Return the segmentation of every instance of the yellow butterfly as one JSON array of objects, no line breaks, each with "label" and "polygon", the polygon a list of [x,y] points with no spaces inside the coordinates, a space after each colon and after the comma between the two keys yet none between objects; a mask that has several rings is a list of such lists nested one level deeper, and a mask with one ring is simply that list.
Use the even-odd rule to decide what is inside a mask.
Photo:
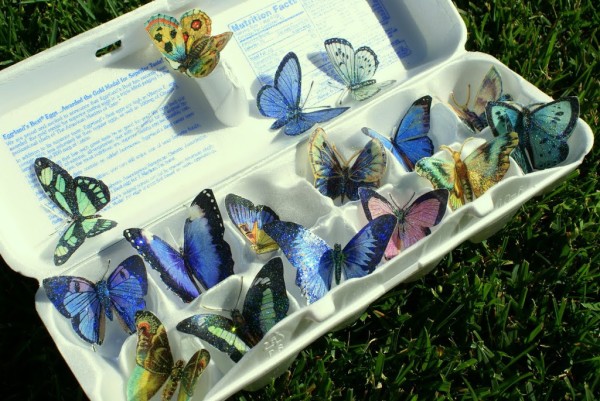
[{"label": "yellow butterfly", "polygon": [[163,14],[153,15],[146,23],[146,29],[155,45],[173,68],[196,78],[205,77],[213,71],[219,61],[220,53],[232,37],[233,32],[225,32],[219,35],[211,36],[211,19],[202,11],[198,9],[193,9],[186,12],[181,16],[181,24],[173,17]]}]

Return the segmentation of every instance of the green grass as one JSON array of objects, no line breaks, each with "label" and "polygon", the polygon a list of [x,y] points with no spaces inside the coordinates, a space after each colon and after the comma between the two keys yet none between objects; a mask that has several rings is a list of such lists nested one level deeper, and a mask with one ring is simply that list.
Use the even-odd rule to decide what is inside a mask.
[{"label": "green grass", "polygon": [[[354,325],[320,338],[300,354],[288,371],[260,392],[239,394],[235,397],[248,400],[303,399],[497,400],[600,400],[600,198],[598,190],[598,147],[594,148],[574,175],[554,190],[525,204],[503,230],[480,244],[466,243],[454,251],[430,274],[416,282],[399,286],[372,305]],[[462,0],[456,2],[470,34],[467,49],[490,53],[554,98],[576,94],[581,102],[581,116],[597,133],[600,105],[599,30],[600,18],[593,0],[525,0],[472,2]],[[0,269],[2,288],[0,303],[0,338],[4,399],[80,399],[84,397],[32,307],[37,283],[5,268]],[[7,66],[138,6],[141,1],[23,1],[19,3],[0,0],[0,66]]]}]

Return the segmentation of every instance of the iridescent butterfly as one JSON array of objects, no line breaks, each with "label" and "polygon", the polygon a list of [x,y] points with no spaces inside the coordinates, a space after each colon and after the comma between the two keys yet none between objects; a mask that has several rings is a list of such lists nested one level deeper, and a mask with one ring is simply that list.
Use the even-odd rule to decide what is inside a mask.
[{"label": "iridescent butterfly", "polygon": [[278,249],[277,244],[263,231],[263,226],[272,221],[279,219],[278,215],[270,208],[264,205],[255,205],[249,200],[234,194],[228,194],[225,199],[225,204],[229,217],[239,230],[246,238],[250,243],[252,248],[256,253],[260,254],[274,251]]},{"label": "iridescent butterfly", "polygon": [[231,311],[231,319],[215,314],[197,314],[183,320],[177,325],[177,329],[182,332],[195,335],[229,356],[235,362],[239,361],[250,349],[256,345],[271,328],[286,316],[289,308],[289,302],[286,291],[281,258],[274,258],[264,265],[254,279],[246,295],[242,312],[236,309]]},{"label": "iridescent butterfly", "polygon": [[331,63],[340,81],[355,100],[362,101],[369,99],[378,93],[384,88],[396,82],[392,80],[378,83],[373,78],[379,64],[378,58],[375,53],[370,47],[362,46],[355,51],[351,43],[345,39],[339,38],[332,38],[325,40],[324,45]]},{"label": "iridescent butterfly", "polygon": [[422,158],[431,156],[433,153],[433,144],[431,140],[427,135],[430,128],[430,118],[431,96],[424,96],[415,101],[408,110],[399,125],[393,137],[389,139],[373,130],[366,127],[362,129],[363,133],[373,138],[380,140],[383,145],[389,150],[402,165],[406,171],[413,171],[415,163]]},{"label": "iridescent butterfly", "polygon": [[[341,202],[346,197],[351,200],[358,200],[358,187],[369,187],[374,188],[378,187],[386,168],[386,152],[380,141],[376,139],[371,139],[362,150],[358,151],[347,160],[337,151],[336,147],[328,142],[323,128],[316,128],[309,140],[309,157],[315,179],[314,184],[320,193],[333,199],[341,196]],[[355,159],[353,165],[349,166],[350,162]]]},{"label": "iridescent butterfly", "polygon": [[490,188],[502,179],[510,166],[509,155],[517,146],[519,141],[517,132],[512,132],[494,139],[479,146],[465,158],[461,159],[462,147],[460,151],[456,151],[446,146],[440,147],[452,154],[452,161],[434,157],[423,158],[415,165],[415,172],[421,176],[427,178],[435,188],[444,188],[450,191],[449,203],[453,210],[481,196]]},{"label": "iridescent butterfly", "polygon": [[491,128],[494,135],[502,135],[508,132],[516,131],[519,135],[519,147],[513,151],[512,156],[525,173],[556,166],[567,158],[569,151],[569,147],[567,141],[576,125],[579,115],[579,102],[577,97],[566,97],[534,107],[523,107],[519,109],[511,104],[502,102],[489,102],[487,108],[487,117]]},{"label": "iridescent butterfly", "polygon": [[173,68],[196,78],[204,77],[211,73],[218,63],[221,52],[233,35],[233,32],[225,32],[216,36],[211,36],[211,20],[205,13],[198,9],[193,9],[186,12],[181,16],[181,24],[173,17],[163,14],[153,15],[146,23],[146,29],[154,44]]},{"label": "iridescent butterfly", "polygon": [[101,345],[104,337],[105,316],[112,321],[114,311],[124,330],[130,334],[135,332],[134,315],[136,311],[144,309],[146,304],[144,298],[147,292],[147,281],[146,270],[142,259],[138,256],[131,256],[123,261],[110,275],[107,280],[102,279],[95,284],[85,278],[73,276],[57,276],[44,279],[42,284],[49,299],[60,313],[71,320],[72,327],[79,337],[88,343]]},{"label": "iridescent butterfly", "polygon": [[480,131],[488,126],[485,113],[488,102],[502,100],[511,100],[511,96],[503,93],[502,79],[496,68],[492,66],[484,78],[477,92],[473,108],[469,109],[468,105],[470,100],[470,84],[468,87],[468,93],[467,100],[462,106],[457,102],[453,94],[451,95],[453,103],[452,107],[461,119],[474,131]]},{"label": "iridescent butterfly", "polygon": [[226,278],[233,274],[233,267],[234,263],[229,245],[224,239],[224,225],[213,192],[209,189],[205,189],[194,199],[189,209],[190,213],[184,224],[184,243],[183,248],[177,250],[160,238],[143,229],[133,228],[125,230],[123,235],[154,269],[160,272],[160,277],[167,286],[171,290],[185,302],[189,303],[199,296],[200,290],[193,279],[194,276],[205,290],[211,288]]},{"label": "iridescent butterfly", "polygon": [[172,398],[179,384],[178,401],[184,401],[192,399],[197,381],[210,361],[210,353],[206,350],[202,349],[193,354],[187,363],[182,360],[174,360],[169,344],[167,333],[161,321],[152,313],[148,311],[138,311],[135,316],[135,324],[137,332],[136,364],[127,384],[127,401],[147,401],[155,395],[166,382],[162,395],[162,400],[167,401]]},{"label": "iridescent butterfly", "polygon": [[115,227],[117,223],[111,220],[100,218],[97,212],[107,205],[110,200],[110,193],[107,186],[100,180],[88,177],[79,176],[74,178],[65,170],[57,164],[46,158],[37,158],[34,163],[34,167],[37,178],[44,191],[53,202],[69,216],[70,224],[61,236],[55,249],[54,256],[54,265],[63,265],[83,243],[85,239],[99,235]]},{"label": "iridescent butterfly", "polygon": [[308,112],[303,112],[303,106],[300,106],[301,94],[301,71],[299,61],[295,53],[290,52],[283,59],[279,65],[274,78],[274,86],[266,85],[262,87],[257,96],[257,105],[260,113],[264,116],[278,119],[269,128],[278,129],[285,126],[284,133],[291,136],[298,135],[306,131],[316,124],[328,121],[346,111],[350,107],[329,108]]},{"label": "iridescent butterfly", "polygon": [[431,233],[431,228],[440,222],[446,211],[449,193],[447,189],[438,189],[424,193],[408,206],[409,201],[403,206],[399,206],[390,194],[391,203],[385,198],[372,189],[364,188],[359,188],[359,195],[364,212],[369,221],[384,215],[393,215],[396,219],[396,225],[384,254],[386,260],[391,259],[407,248]]},{"label": "iridescent butterfly", "polygon": [[346,279],[363,277],[372,272],[381,260],[388,243],[396,225],[396,217],[389,215],[385,215],[372,220],[353,237],[343,249],[337,242],[332,249],[325,241],[302,226],[292,222],[275,221],[265,226],[265,230],[278,244],[291,264],[297,269],[296,282],[309,304],[321,299],[330,290],[333,277],[338,285],[343,274]]}]

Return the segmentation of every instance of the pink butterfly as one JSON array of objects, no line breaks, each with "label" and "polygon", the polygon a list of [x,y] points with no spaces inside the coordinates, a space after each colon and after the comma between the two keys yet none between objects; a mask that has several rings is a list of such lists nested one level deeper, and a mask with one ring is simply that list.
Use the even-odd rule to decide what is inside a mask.
[{"label": "pink butterfly", "polygon": [[372,220],[383,215],[390,214],[396,217],[397,221],[396,226],[384,254],[385,259],[389,260],[424,237],[430,234],[430,228],[438,224],[445,214],[449,193],[446,189],[437,189],[426,193],[417,198],[409,207],[408,202],[403,207],[399,206],[390,195],[392,203],[372,189],[361,187],[358,192],[367,220]]}]

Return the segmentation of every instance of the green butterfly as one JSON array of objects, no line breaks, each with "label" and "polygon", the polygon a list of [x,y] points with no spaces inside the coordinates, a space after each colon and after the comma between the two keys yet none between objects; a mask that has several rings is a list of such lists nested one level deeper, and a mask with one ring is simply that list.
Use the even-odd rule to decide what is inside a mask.
[{"label": "green butterfly", "polygon": [[60,238],[54,252],[54,262],[56,266],[64,264],[83,243],[87,238],[96,236],[115,227],[117,223],[111,220],[101,218],[96,213],[108,204],[110,200],[110,194],[107,186],[100,180],[82,176],[73,178],[68,172],[57,164],[46,158],[37,158],[34,163],[36,175],[44,191],[53,202],[69,216],[70,224]]},{"label": "green butterfly", "polygon": [[435,157],[428,157],[420,159],[415,166],[415,172],[421,176],[428,179],[436,189],[446,188],[450,193],[449,201],[451,208],[455,210],[466,203],[473,201],[502,179],[510,166],[509,155],[517,146],[519,141],[517,132],[512,132],[493,139],[479,146],[465,158],[461,158],[463,144],[460,150],[456,151],[446,146],[441,147],[452,155],[452,161]]}]

